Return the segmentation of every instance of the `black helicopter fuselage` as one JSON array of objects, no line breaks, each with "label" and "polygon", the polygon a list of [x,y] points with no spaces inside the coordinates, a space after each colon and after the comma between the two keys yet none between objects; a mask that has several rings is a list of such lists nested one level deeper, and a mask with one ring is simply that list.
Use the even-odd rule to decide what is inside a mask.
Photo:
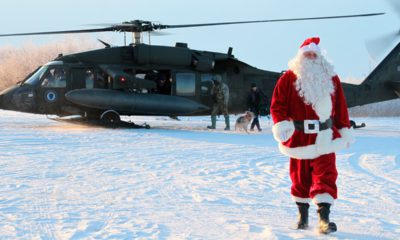
[{"label": "black helicopter fuselage", "polygon": [[[107,111],[113,111],[121,115],[154,115],[177,116],[209,115],[213,104],[211,90],[213,83],[212,79],[217,76],[228,86],[230,91],[229,112],[234,114],[243,112],[247,109],[246,102],[251,83],[256,83],[265,96],[262,107],[264,113],[268,112],[269,104],[267,96],[271,96],[275,84],[281,73],[265,71],[250,66],[238,60],[230,53],[221,53],[191,50],[183,44],[179,44],[175,47],[140,45],[133,46],[108,48],[62,56],[36,70],[21,83],[3,91],[0,95],[1,108],[5,109],[32,113],[64,115],[79,115],[97,118]],[[160,86],[159,82],[162,78],[166,79],[165,86]]]}]

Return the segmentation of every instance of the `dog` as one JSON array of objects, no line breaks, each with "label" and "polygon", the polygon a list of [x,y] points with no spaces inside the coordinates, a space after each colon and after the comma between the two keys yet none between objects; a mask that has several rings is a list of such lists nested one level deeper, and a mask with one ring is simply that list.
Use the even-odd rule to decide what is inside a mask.
[{"label": "dog", "polygon": [[241,116],[237,118],[235,125],[235,132],[238,129],[242,129],[247,133],[249,133],[247,129],[248,129],[248,126],[251,122],[255,116],[253,112],[249,111],[246,111],[244,115],[241,115]]}]

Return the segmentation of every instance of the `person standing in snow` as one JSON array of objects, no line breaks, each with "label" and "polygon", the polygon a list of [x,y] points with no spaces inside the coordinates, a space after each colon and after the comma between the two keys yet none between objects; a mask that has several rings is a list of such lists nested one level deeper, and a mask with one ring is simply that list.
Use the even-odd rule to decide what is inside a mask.
[{"label": "person standing in snow", "polygon": [[261,98],[261,94],[259,90],[257,89],[257,85],[254,83],[252,83],[251,86],[250,91],[247,98],[247,102],[248,110],[254,113],[254,117],[255,116],[251,124],[250,131],[254,131],[254,127],[256,126],[258,130],[258,131],[262,131],[260,125],[258,116],[260,115],[260,110]]},{"label": "person standing in snow", "polygon": [[299,220],[297,224],[297,229],[306,229],[308,225],[308,211],[311,200],[318,206],[319,226],[319,232],[326,234],[337,230],[336,224],[329,221],[330,208],[337,196],[337,190],[336,181],[338,174],[336,167],[336,151],[348,147],[353,140],[352,130],[350,124],[345,97],[339,78],[334,71],[333,67],[322,54],[318,46],[320,39],[316,37],[305,40],[297,54],[289,63],[289,70],[282,75],[275,86],[271,103],[271,113],[274,124],[272,129],[274,138],[279,142],[279,148],[282,153],[290,157],[291,194],[298,207],[299,215]]},{"label": "person standing in snow", "polygon": [[222,81],[220,77],[221,76],[213,76],[212,81],[213,79],[213,86],[211,90],[211,95],[213,99],[213,105],[211,115],[211,126],[207,126],[207,128],[211,129],[215,129],[216,127],[216,116],[221,113],[224,115],[225,121],[226,126],[224,130],[230,130],[230,121],[228,112],[229,94],[229,90],[228,86],[224,83]]}]

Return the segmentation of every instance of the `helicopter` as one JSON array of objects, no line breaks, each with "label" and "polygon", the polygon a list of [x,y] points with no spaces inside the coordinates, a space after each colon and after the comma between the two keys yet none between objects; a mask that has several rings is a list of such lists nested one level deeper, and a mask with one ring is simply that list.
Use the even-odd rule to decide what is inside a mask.
[{"label": "helicopter", "polygon": [[[50,62],[38,68],[20,82],[0,92],[0,109],[39,114],[63,116],[79,115],[84,119],[112,125],[122,123],[121,116],[145,115],[150,116],[193,116],[210,115],[213,103],[211,95],[213,80],[218,79],[227,84],[230,90],[229,113],[234,114],[242,113],[247,109],[246,97],[252,83],[256,84],[265,97],[260,107],[262,116],[269,114],[268,96],[272,96],[275,85],[282,73],[255,68],[234,57],[232,47],[224,53],[190,49],[187,43],[177,43],[173,46],[149,45],[141,42],[141,33],[176,28],[201,27],[223,25],[294,21],[377,16],[385,13],[364,14],[321,17],[209,23],[173,25],[165,25],[149,21],[135,20],[100,28],[74,30],[5,34],[0,34],[0,37],[35,35],[81,33],[106,32],[132,32],[134,42],[127,46],[113,47],[100,40],[106,48],[66,55],[60,55]],[[400,96],[399,65],[400,44],[399,43],[360,85],[342,83],[349,108],[350,107],[394,99]]]}]

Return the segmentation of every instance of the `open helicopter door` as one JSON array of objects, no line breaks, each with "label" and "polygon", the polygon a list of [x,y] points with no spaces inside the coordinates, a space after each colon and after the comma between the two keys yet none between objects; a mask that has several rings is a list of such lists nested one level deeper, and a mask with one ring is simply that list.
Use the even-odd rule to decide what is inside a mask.
[{"label": "open helicopter door", "polygon": [[70,80],[70,84],[68,88],[68,90],[81,89],[86,87],[85,84],[85,75],[86,69],[84,68],[71,68]]},{"label": "open helicopter door", "polygon": [[146,78],[146,72],[135,69],[129,66],[117,65],[100,65],[100,69],[102,70],[104,74],[108,76],[108,82],[109,88],[116,90],[123,90],[131,92],[139,93],[144,92],[148,92],[152,89],[156,88],[155,80]]},{"label": "open helicopter door", "polygon": [[[67,89],[69,90],[80,89],[86,88],[89,89],[96,87],[103,87],[105,83],[100,83],[102,79],[100,75],[102,75],[99,73],[95,74],[95,70],[91,67],[72,67],[71,70],[70,79],[70,83]],[[98,78],[96,82],[95,79],[96,74],[99,79]]]},{"label": "open helicopter door", "polygon": [[40,86],[38,89],[38,97],[39,103],[38,108],[39,112],[46,114],[59,114],[61,111],[60,106],[64,106],[65,102],[65,94],[67,90],[68,74],[65,68],[61,65],[49,65],[48,68],[41,78],[40,81]]}]

